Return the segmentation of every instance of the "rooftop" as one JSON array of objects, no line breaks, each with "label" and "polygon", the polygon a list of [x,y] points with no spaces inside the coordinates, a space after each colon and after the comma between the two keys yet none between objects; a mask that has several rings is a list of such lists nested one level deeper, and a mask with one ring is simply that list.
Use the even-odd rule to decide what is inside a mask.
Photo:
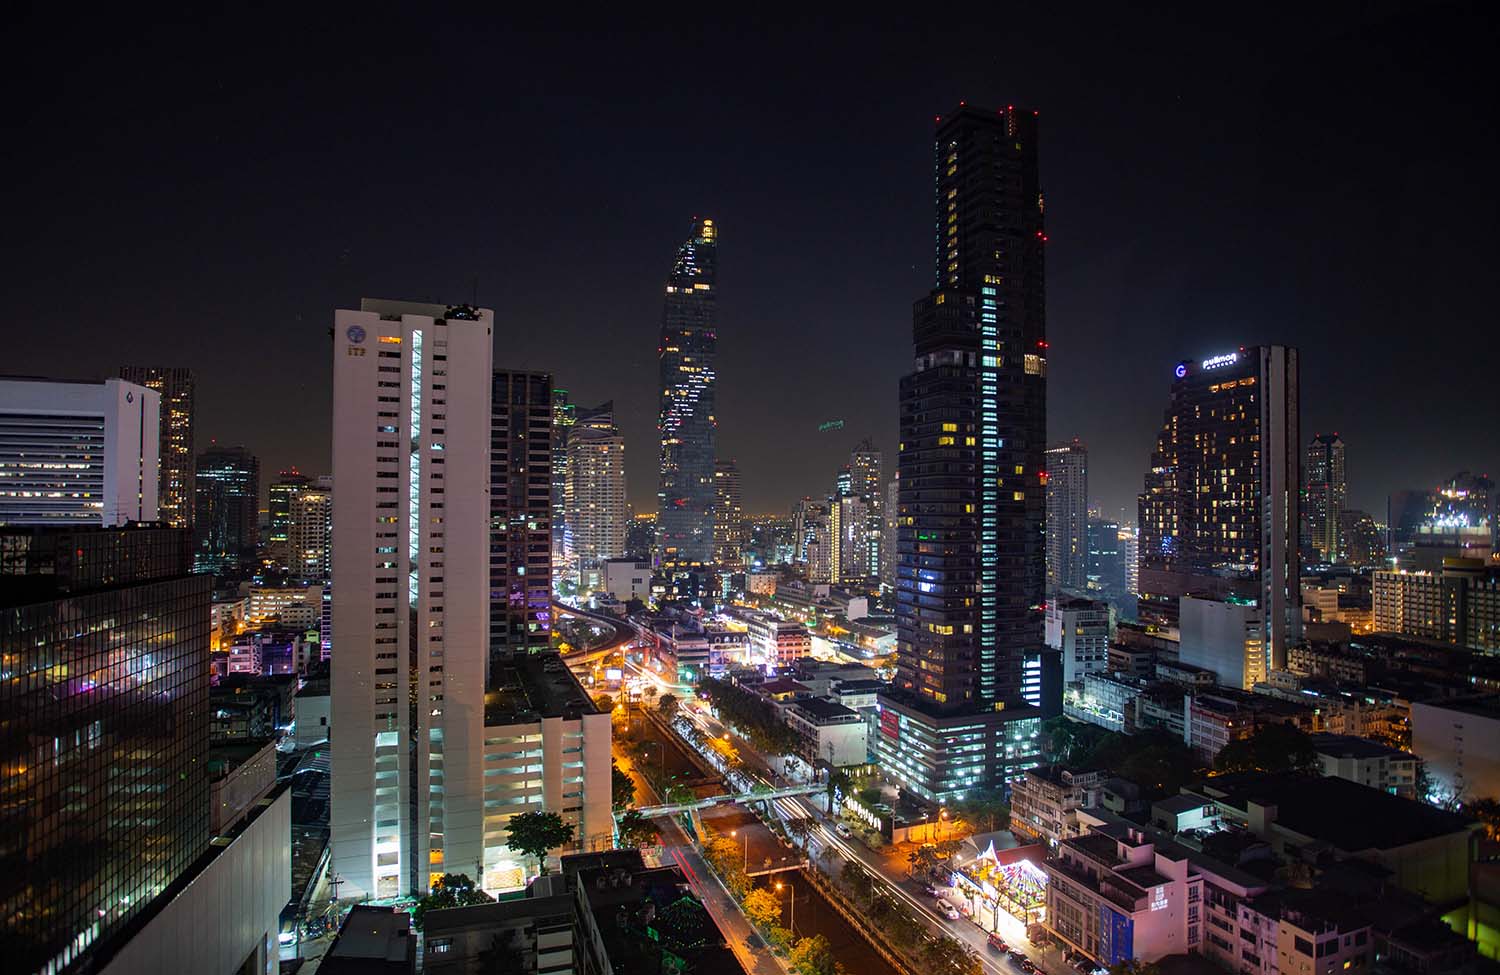
[{"label": "rooftop", "polygon": [[1322,841],[1349,853],[1369,849],[1391,849],[1438,837],[1469,831],[1475,824],[1474,820],[1339,778],[1291,774],[1247,773],[1213,777],[1203,784],[1201,792],[1242,813],[1251,802],[1276,807],[1275,823],[1289,830]]},{"label": "rooftop", "polygon": [[791,678],[781,677],[760,684],[758,689],[769,695],[786,694],[810,694],[812,689]]},{"label": "rooftop", "polygon": [[1500,719],[1500,695],[1488,695],[1464,698],[1445,699],[1417,702],[1426,706],[1448,710],[1490,719]]},{"label": "rooftop", "polygon": [[508,661],[497,662],[492,669],[493,688],[485,693],[485,724],[489,727],[505,726],[536,721],[548,717],[561,717],[574,721],[584,715],[597,713],[597,708],[556,652],[515,656]]},{"label": "rooftop", "polygon": [[840,719],[862,720],[858,712],[838,702],[820,698],[804,698],[794,702],[791,706],[819,722],[825,722]]},{"label": "rooftop", "polygon": [[1372,759],[1381,757],[1401,760],[1414,760],[1417,756],[1374,740],[1355,736],[1326,733],[1310,735],[1314,749],[1320,754],[1341,758]]},{"label": "rooftop", "polygon": [[350,911],[318,970],[329,975],[397,975],[414,971],[416,940],[411,931],[409,913],[394,908],[356,905]]}]

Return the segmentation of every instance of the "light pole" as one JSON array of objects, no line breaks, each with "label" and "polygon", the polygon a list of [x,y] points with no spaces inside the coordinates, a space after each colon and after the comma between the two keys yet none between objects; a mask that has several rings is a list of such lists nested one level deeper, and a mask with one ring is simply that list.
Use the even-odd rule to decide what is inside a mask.
[{"label": "light pole", "polygon": [[789,885],[785,885],[781,882],[776,882],[776,891],[781,891],[784,885],[788,887],[790,907],[789,927],[793,935],[795,935],[795,888]]},{"label": "light pole", "polygon": [[940,821],[942,825],[942,834],[946,837],[946,825],[948,818],[948,810],[944,807],[940,809]]},{"label": "light pole", "polygon": [[[748,879],[748,838],[749,834],[748,831],[744,839],[744,873]],[[731,838],[737,837],[737,830],[731,830]]]}]

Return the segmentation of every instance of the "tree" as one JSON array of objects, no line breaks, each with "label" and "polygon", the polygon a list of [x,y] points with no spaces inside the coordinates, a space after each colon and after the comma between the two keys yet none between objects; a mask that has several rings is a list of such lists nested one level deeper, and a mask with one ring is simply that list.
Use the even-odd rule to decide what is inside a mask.
[{"label": "tree", "polygon": [[668,693],[661,696],[657,704],[658,710],[666,720],[670,722],[675,716],[679,707],[679,700],[675,695]]},{"label": "tree", "polygon": [[935,847],[930,845],[921,845],[907,857],[910,867],[910,872],[914,877],[918,870],[926,871],[937,865],[938,861],[937,851]]},{"label": "tree", "polygon": [[919,952],[921,959],[929,969],[935,972],[957,975],[978,974],[982,969],[977,955],[960,942],[945,934],[924,943]]},{"label": "tree", "polygon": [[963,841],[956,839],[946,839],[937,843],[935,847],[935,855],[942,860],[949,860],[962,849]]},{"label": "tree", "polygon": [[1000,790],[974,792],[964,799],[953,804],[955,814],[982,831],[991,832],[1005,827],[1010,822],[1010,810]]},{"label": "tree", "polygon": [[642,693],[649,699],[654,699],[659,692],[658,688],[653,684],[648,684]]},{"label": "tree", "polygon": [[631,776],[619,768],[617,764],[612,761],[611,768],[612,790],[612,807],[617,811],[631,806],[635,799],[635,783]]},{"label": "tree", "polygon": [[807,841],[813,830],[813,824],[810,818],[804,816],[792,818],[786,822],[786,829],[789,836],[796,840],[801,848],[805,850],[807,845]]},{"label": "tree", "polygon": [[620,844],[624,847],[655,846],[659,839],[659,832],[656,826],[636,809],[631,809],[624,814],[617,823]]},{"label": "tree", "polygon": [[1161,971],[1158,965],[1152,962],[1145,962],[1132,958],[1124,959],[1109,967],[1109,975],[1161,975]]},{"label": "tree", "polygon": [[856,902],[863,905],[874,895],[870,874],[857,862],[850,860],[845,863],[840,873],[840,878]]},{"label": "tree", "polygon": [[611,695],[604,693],[594,696],[594,704],[601,713],[611,713],[615,707],[615,700]]},{"label": "tree", "polygon": [[1222,773],[1255,771],[1278,773],[1310,770],[1316,767],[1318,761],[1315,749],[1309,736],[1294,725],[1277,722],[1259,726],[1248,738],[1233,741],[1224,746],[1216,756],[1215,767]]},{"label": "tree", "polygon": [[839,808],[836,804],[838,795],[841,793],[845,795],[849,794],[853,786],[852,780],[846,771],[839,769],[831,769],[826,781],[826,787],[828,798],[828,810],[831,815]]},{"label": "tree", "polygon": [[792,933],[786,928],[779,925],[773,925],[768,932],[767,939],[775,950],[785,952],[792,943]]},{"label": "tree", "polygon": [[792,968],[803,975],[836,975],[836,964],[831,945],[825,936],[816,934],[811,937],[799,939],[792,948],[789,959]]},{"label": "tree", "polygon": [[576,827],[572,824],[564,822],[558,813],[543,811],[516,814],[507,825],[508,835],[507,848],[513,851],[538,858],[540,875],[547,875],[546,855],[550,850],[571,843],[574,838]]},{"label": "tree", "polygon": [[1488,838],[1492,840],[1500,839],[1500,801],[1488,797],[1471,801],[1463,806],[1464,812],[1477,818],[1483,825]]},{"label": "tree", "polygon": [[417,930],[422,929],[426,912],[432,910],[454,908],[494,902],[492,898],[481,889],[465,874],[444,873],[434,884],[429,893],[418,899],[412,911],[412,921]]},{"label": "tree", "polygon": [[743,906],[744,915],[759,929],[768,930],[780,920],[782,911],[781,902],[770,890],[763,888],[755,888],[747,893]]}]

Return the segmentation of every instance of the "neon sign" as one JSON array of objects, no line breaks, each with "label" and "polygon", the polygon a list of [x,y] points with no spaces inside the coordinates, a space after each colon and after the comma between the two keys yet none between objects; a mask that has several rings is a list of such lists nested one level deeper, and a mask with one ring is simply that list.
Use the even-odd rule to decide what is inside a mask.
[{"label": "neon sign", "polygon": [[1174,374],[1176,378],[1180,379],[1184,378],[1187,372],[1187,367],[1186,363],[1179,363],[1174,370]]},{"label": "neon sign", "polygon": [[1238,359],[1238,353],[1229,353],[1216,356],[1203,360],[1201,365],[1203,369],[1207,370],[1217,368],[1235,363]]}]

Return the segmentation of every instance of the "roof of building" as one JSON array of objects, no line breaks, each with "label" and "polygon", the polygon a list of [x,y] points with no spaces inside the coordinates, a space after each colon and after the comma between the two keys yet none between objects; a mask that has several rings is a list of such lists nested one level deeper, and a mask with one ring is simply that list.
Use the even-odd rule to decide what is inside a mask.
[{"label": "roof of building", "polygon": [[1289,830],[1327,843],[1332,847],[1350,852],[1372,849],[1389,849],[1470,830],[1476,821],[1340,778],[1291,774],[1247,773],[1221,776],[1206,780],[1200,791],[1237,810],[1246,811],[1250,802],[1276,807],[1275,823]]},{"label": "roof of building", "polygon": [[500,927],[514,919],[531,918],[544,915],[566,915],[571,918],[574,900],[570,893],[535,896],[528,891],[527,896],[510,898],[492,903],[429,911],[424,916],[424,935],[428,940],[437,935],[473,927],[478,928]]},{"label": "roof of building", "polygon": [[802,683],[787,677],[779,677],[759,684],[758,689],[769,695],[786,694],[811,694],[811,689]]},{"label": "roof of building", "polygon": [[556,652],[516,656],[509,661],[497,662],[491,669],[492,688],[485,693],[485,725],[493,727],[533,722],[545,717],[560,717],[575,720],[584,715],[597,713],[597,707]]},{"label": "roof of building", "polygon": [[858,712],[838,702],[822,698],[804,698],[794,702],[791,706],[805,713],[810,717],[822,721],[828,721],[834,719],[859,718]]},{"label": "roof of building", "polygon": [[844,680],[836,680],[836,689],[838,693],[843,694],[866,693],[878,691],[888,686],[886,682],[875,679],[852,679]]},{"label": "roof of building", "polygon": [[1415,755],[1374,740],[1350,735],[1342,735],[1327,733],[1318,733],[1310,736],[1314,749],[1319,754],[1342,758],[1370,759],[1375,758],[1387,758],[1401,760],[1417,760]]},{"label": "roof of building", "polygon": [[1494,720],[1500,719],[1500,695],[1485,695],[1473,697],[1414,702],[1430,707],[1454,711]]},{"label": "roof of building", "polygon": [[416,940],[410,929],[410,914],[393,908],[356,905],[350,910],[336,938],[325,955],[319,970],[330,975],[397,975],[414,971]]},{"label": "roof of building", "polygon": [[1205,804],[1202,797],[1181,793],[1157,801],[1152,804],[1153,811],[1160,810],[1167,813],[1178,814],[1202,808]]}]

